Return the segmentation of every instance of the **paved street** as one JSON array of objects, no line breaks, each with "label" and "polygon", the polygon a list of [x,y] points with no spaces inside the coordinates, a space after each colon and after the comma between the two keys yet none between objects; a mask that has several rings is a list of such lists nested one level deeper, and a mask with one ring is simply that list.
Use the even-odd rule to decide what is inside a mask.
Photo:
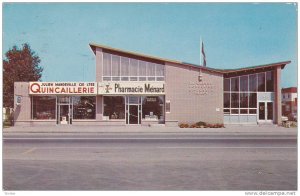
[{"label": "paved street", "polygon": [[297,145],[296,136],[291,134],[283,134],[279,135],[241,134],[173,133],[76,133],[27,134],[15,133],[4,135],[3,156],[3,182],[4,190],[293,190],[297,189]]}]

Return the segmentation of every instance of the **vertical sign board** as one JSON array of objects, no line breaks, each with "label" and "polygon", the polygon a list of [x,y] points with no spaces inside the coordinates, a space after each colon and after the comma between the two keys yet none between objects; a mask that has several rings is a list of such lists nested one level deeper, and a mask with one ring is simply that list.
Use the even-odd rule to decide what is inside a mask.
[{"label": "vertical sign board", "polygon": [[95,82],[29,82],[29,94],[32,95],[96,95],[97,93],[97,83]]}]

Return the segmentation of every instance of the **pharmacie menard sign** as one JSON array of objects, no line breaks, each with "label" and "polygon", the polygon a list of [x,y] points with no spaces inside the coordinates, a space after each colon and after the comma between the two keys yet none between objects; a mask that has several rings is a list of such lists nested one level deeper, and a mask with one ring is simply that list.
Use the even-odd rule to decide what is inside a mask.
[{"label": "pharmacie menard sign", "polygon": [[106,95],[107,94],[165,94],[165,83],[163,82],[147,82],[136,81],[132,82],[102,82],[98,83],[98,94]]},{"label": "pharmacie menard sign", "polygon": [[29,94],[33,95],[44,94],[48,94],[57,95],[61,94],[68,95],[96,95],[97,93],[97,83],[95,82],[29,82]]}]

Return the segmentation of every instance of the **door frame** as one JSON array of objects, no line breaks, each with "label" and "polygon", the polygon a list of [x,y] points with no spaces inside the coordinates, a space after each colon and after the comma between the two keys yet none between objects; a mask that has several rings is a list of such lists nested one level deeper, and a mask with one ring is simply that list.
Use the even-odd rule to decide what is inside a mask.
[{"label": "door frame", "polygon": [[68,125],[72,124],[73,114],[73,100],[71,96],[66,96],[64,97],[68,97],[69,101],[69,103],[59,103],[59,98],[60,98],[58,95],[57,100],[56,106],[57,108],[57,116],[56,114],[57,119],[55,120],[57,120],[56,124],[61,125],[61,121],[60,119],[61,115],[60,110],[61,112],[61,106],[68,106],[68,118],[67,125]]},{"label": "door frame", "polygon": [[[274,121],[274,102],[272,101],[258,101],[257,116],[258,122],[267,123],[273,123]],[[264,119],[260,120],[262,119],[259,119],[259,111],[260,113],[259,108],[260,106],[259,105],[260,103],[264,103],[265,110]],[[267,108],[268,103],[272,103],[272,114],[273,112],[272,117],[273,117],[272,120],[268,120],[268,106]]]},{"label": "door frame", "polygon": [[[139,125],[141,124],[142,112],[142,103],[141,96],[126,96],[125,99],[125,120],[127,125]],[[138,119],[137,123],[134,124],[130,123],[129,108],[130,106],[134,105],[138,106]],[[129,103],[129,97],[138,97],[138,103]]]}]

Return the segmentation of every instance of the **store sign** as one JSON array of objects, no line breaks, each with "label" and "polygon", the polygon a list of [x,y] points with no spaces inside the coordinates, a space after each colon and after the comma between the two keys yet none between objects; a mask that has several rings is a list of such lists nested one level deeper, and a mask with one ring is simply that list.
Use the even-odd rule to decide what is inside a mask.
[{"label": "store sign", "polygon": [[97,93],[97,83],[95,82],[29,82],[29,94],[33,95],[37,94],[44,95],[50,95],[48,94],[55,95],[61,95],[59,94],[68,95],[96,95]]},{"label": "store sign", "polygon": [[115,94],[116,95],[123,95],[130,94],[128,95],[139,94],[165,94],[165,83],[163,82],[145,82],[135,81],[133,82],[102,82],[98,83],[98,94],[107,95]]}]

